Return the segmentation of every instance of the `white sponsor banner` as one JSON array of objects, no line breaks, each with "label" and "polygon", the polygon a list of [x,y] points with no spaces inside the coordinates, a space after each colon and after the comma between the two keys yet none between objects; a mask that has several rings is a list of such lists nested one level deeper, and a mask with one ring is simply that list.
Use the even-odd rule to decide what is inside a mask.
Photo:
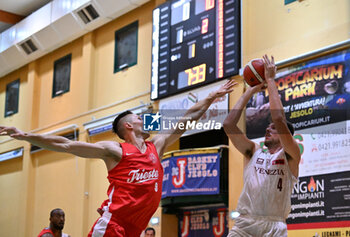
[{"label": "white sponsor banner", "polygon": [[304,147],[304,151],[300,165],[300,177],[307,176],[326,174],[346,171],[350,171],[350,161],[349,157],[350,149],[350,120],[336,123],[302,130],[298,133],[304,134],[302,143]]},{"label": "white sponsor banner", "polygon": [[[302,153],[299,169],[299,177],[318,175],[340,172],[350,171],[350,161],[349,157],[350,149],[350,120],[336,123],[295,131],[294,137],[299,145]],[[263,142],[265,138],[259,138],[252,140],[260,144]]]}]

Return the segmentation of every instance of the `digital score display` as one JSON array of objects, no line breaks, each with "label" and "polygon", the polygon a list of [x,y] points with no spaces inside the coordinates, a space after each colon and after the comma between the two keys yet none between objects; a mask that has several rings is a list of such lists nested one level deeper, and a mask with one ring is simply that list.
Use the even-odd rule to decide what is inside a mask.
[{"label": "digital score display", "polygon": [[155,100],[179,93],[180,92],[221,80],[239,73],[240,61],[240,0],[172,0],[165,3],[153,10],[152,53],[151,90],[151,99]]}]

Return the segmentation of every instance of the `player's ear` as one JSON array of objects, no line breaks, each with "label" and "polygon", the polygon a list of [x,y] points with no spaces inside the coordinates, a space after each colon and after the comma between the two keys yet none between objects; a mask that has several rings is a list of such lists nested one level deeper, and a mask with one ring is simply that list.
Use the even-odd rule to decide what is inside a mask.
[{"label": "player's ear", "polygon": [[133,125],[129,122],[125,122],[124,124],[125,128],[130,129],[134,128],[133,127]]}]

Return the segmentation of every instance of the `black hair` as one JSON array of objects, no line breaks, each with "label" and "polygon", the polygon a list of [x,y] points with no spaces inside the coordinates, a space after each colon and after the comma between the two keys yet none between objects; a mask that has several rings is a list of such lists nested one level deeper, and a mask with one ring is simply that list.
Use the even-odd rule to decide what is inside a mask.
[{"label": "black hair", "polygon": [[146,234],[147,231],[152,230],[155,236],[156,232],[155,229],[152,227],[147,227],[144,232]]},{"label": "black hair", "polygon": [[60,211],[64,211],[60,208],[57,208],[53,209],[50,213],[50,217],[54,217],[52,216],[56,213],[54,212]]},{"label": "black hair", "polygon": [[114,119],[113,124],[113,132],[119,136],[120,138],[124,139],[123,133],[122,135],[120,132],[119,130],[118,132],[118,124],[120,120],[124,117],[129,114],[134,114],[131,111],[127,110],[121,113]]}]

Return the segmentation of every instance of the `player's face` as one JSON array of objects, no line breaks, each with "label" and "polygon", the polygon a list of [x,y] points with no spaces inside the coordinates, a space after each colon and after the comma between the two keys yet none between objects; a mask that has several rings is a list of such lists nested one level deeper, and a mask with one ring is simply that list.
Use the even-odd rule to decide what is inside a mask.
[{"label": "player's face", "polygon": [[50,222],[51,222],[55,229],[62,230],[64,228],[65,220],[65,214],[62,210],[59,210],[55,211],[53,215],[52,216],[51,218],[50,216]]},{"label": "player's face", "polygon": [[133,117],[134,115],[133,119],[134,131],[138,131],[142,135],[144,139],[146,139],[150,136],[149,132],[144,130],[143,127],[143,118],[142,120],[141,116],[134,114]]},{"label": "player's face", "polygon": [[268,127],[267,126],[265,136],[265,140],[264,142],[266,146],[268,146],[274,144],[279,143],[279,136],[276,129],[274,124],[272,123],[270,123]]},{"label": "player's face", "polygon": [[155,235],[153,231],[154,230],[147,230],[145,234],[145,237],[155,237]]}]

